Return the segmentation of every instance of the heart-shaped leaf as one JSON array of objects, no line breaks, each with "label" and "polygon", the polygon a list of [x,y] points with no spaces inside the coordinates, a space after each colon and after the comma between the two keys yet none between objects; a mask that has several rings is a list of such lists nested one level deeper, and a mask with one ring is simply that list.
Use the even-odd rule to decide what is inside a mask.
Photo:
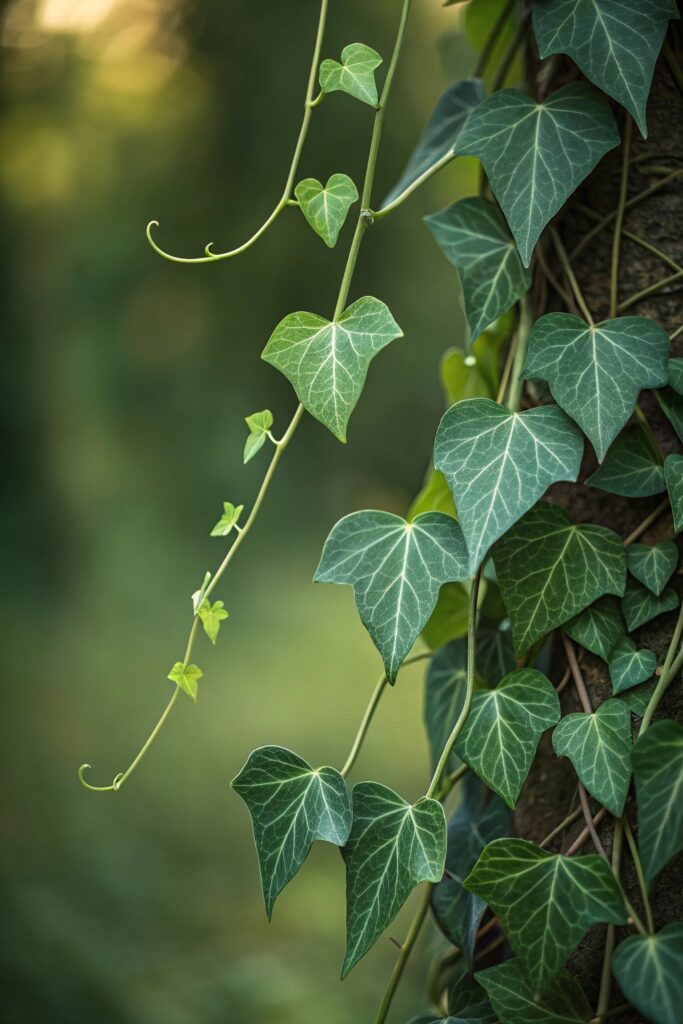
[{"label": "heart-shaped leaf", "polygon": [[311,227],[323,240],[328,247],[334,247],[350,208],[359,198],[357,189],[351,178],[345,174],[338,173],[332,175],[324,187],[318,179],[308,178],[303,180],[295,187],[295,195],[302,213]]},{"label": "heart-shaped leaf", "polygon": [[674,527],[677,532],[683,528],[683,455],[671,454],[665,459],[664,470],[665,479],[671,505]]},{"label": "heart-shaped leaf", "polygon": [[472,399],[457,403],[444,415],[437,431],[434,448],[434,465],[445,475],[454,498],[470,556],[470,572],[475,572],[491,545],[515,523],[545,492],[552,482],[577,479],[583,448],[579,432],[564,413],[555,406],[537,407],[517,414],[488,399]]},{"label": "heart-shaped leaf", "polygon": [[626,998],[654,1024],[680,1024],[683,1001],[683,974],[680,969],[683,958],[683,923],[673,923],[665,926],[655,935],[633,935],[624,940],[614,952],[612,963],[613,972]]},{"label": "heart-shaped leaf", "polygon": [[629,637],[624,636],[619,638],[612,652],[609,664],[609,670],[613,692],[617,694],[642,683],[652,677],[657,667],[657,660],[655,655],[652,651],[645,649],[638,649],[635,644]]},{"label": "heart-shaped leaf", "polygon": [[627,560],[629,570],[633,576],[655,594],[659,596],[676,569],[679,561],[678,551],[675,543],[671,541],[665,541],[655,545],[631,544],[627,551]]},{"label": "heart-shaped leaf", "polygon": [[424,881],[437,883],[443,875],[446,849],[446,823],[442,805],[434,799],[422,798],[413,806],[389,788],[377,783],[358,783],[353,790],[353,823],[348,842],[343,852],[346,865],[347,891],[347,948],[341,976],[346,977],[355,964],[362,958],[394,918],[415,886]]},{"label": "heart-shaped leaf", "polygon": [[186,665],[182,662],[178,661],[173,666],[168,674],[167,678],[173,682],[185,692],[196,703],[198,692],[198,685],[199,679],[203,676],[203,672],[197,665],[193,664]]},{"label": "heart-shaped leaf", "polygon": [[402,332],[384,303],[373,297],[366,296],[356,301],[343,312],[338,320],[331,322],[313,313],[299,312],[286,316],[275,329],[262,354],[264,360],[277,368],[290,381],[300,401],[308,412],[322,423],[341,441],[345,443],[348,421],[362,391],[370,362],[376,354],[394,340],[402,336]]},{"label": "heart-shaped leaf", "polygon": [[248,463],[260,450],[263,446],[270,430],[273,424],[273,416],[270,410],[263,410],[246,417],[245,421],[249,430],[249,434],[245,443],[243,458],[244,464]]},{"label": "heart-shaped leaf", "polygon": [[530,336],[528,355],[522,373],[524,379],[546,380],[557,403],[581,428],[591,441],[600,462],[604,459],[607,449],[633,414],[640,391],[645,388],[658,387],[666,383],[668,371],[669,339],[662,327],[654,321],[644,317],[620,317],[591,326],[579,317],[564,313],[549,313],[535,323]]},{"label": "heart-shaped leaf", "polygon": [[634,581],[629,579],[622,603],[622,609],[629,633],[632,632],[640,626],[660,615],[678,608],[679,601],[677,593],[671,588],[667,588],[658,596],[654,595],[649,589]]},{"label": "heart-shaped leaf", "polygon": [[636,787],[638,815],[638,845],[646,879],[651,882],[673,856],[683,848],[683,727],[670,719],[656,722],[638,738],[632,752],[633,773]]},{"label": "heart-shaped leaf", "polygon": [[637,426],[622,431],[609,449],[603,462],[585,482],[590,486],[623,496],[640,498],[662,493],[665,489],[664,472],[641,428]]},{"label": "heart-shaped leaf", "polygon": [[371,106],[376,107],[378,100],[374,71],[382,62],[382,58],[375,50],[361,43],[353,43],[344,47],[341,54],[341,63],[335,60],[327,59],[320,64],[319,83],[324,93],[342,91]]},{"label": "heart-shaped leaf", "polygon": [[302,758],[287,749],[275,746],[266,746],[253,751],[231,785],[248,807],[252,820],[266,911],[270,919],[277,896],[298,871],[306,858],[314,841],[321,840],[343,847],[351,829],[351,803],[344,780],[338,771],[331,767],[313,768]]},{"label": "heart-shaped leaf", "polygon": [[581,713],[569,714],[562,719],[553,732],[553,746],[557,755],[569,758],[579,778],[588,792],[615,816],[622,814],[630,782],[631,722],[629,710],[622,701],[611,699],[601,704],[593,714]]},{"label": "heart-shaped leaf", "polygon": [[492,1006],[499,1019],[507,1024],[586,1024],[593,1015],[581,985],[569,972],[563,969],[552,983],[540,996],[529,983],[519,960],[515,958],[475,974],[475,978],[486,991]]},{"label": "heart-shaped leaf", "polygon": [[[442,647],[430,664],[425,681],[423,718],[430,748],[431,771],[435,770],[447,739],[463,706],[467,673],[467,644],[465,638],[453,641]],[[451,755],[448,768],[453,768],[458,759]]]},{"label": "heart-shaped leaf", "polygon": [[336,524],[327,538],[314,581],[351,585],[353,589],[358,612],[383,660],[388,680],[393,683],[400,666],[433,611],[441,587],[445,582],[467,579],[467,552],[460,527],[451,517],[438,513],[424,513],[410,523],[396,515],[380,511],[361,511],[346,516]]},{"label": "heart-shaped leaf", "polygon": [[506,88],[493,93],[472,112],[458,138],[458,155],[471,155],[480,159],[514,236],[524,265],[529,267],[533,248],[544,227],[597,164],[603,155],[620,142],[613,116],[604,97],[582,83],[563,86],[542,103],[537,103],[521,92]]},{"label": "heart-shaped leaf", "polygon": [[564,632],[583,647],[608,662],[616,643],[626,632],[618,600],[612,596],[606,596],[593,603],[579,615],[564,626]]}]

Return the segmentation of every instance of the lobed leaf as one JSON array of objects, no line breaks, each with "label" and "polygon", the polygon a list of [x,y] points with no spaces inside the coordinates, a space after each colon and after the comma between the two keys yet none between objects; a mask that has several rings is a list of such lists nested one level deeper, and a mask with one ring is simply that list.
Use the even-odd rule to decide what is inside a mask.
[{"label": "lobed leaf", "polygon": [[618,641],[626,632],[618,601],[614,596],[608,595],[597,600],[576,617],[564,625],[564,631],[568,636],[583,647],[609,662],[613,650]]},{"label": "lobed leaf", "polygon": [[641,428],[637,426],[622,431],[609,449],[603,462],[598,468],[586,481],[588,485],[608,492],[630,497],[641,498],[661,493],[665,490],[664,475],[662,467],[655,455],[650,444]]},{"label": "lobed leaf", "polygon": [[609,663],[609,671],[613,692],[616,694],[638,685],[651,678],[655,672],[657,665],[656,655],[652,651],[645,649],[638,649],[635,644],[629,637],[624,636],[619,639],[614,648]]},{"label": "lobed leaf", "polygon": [[592,1018],[592,1012],[580,983],[567,971],[562,969],[554,981],[540,996],[529,983],[519,959],[514,958],[483,971],[476,972],[475,978],[485,990],[498,1017],[505,1024],[586,1024]]},{"label": "lobed leaf", "polygon": [[215,537],[224,537],[229,535],[232,531],[237,528],[238,522],[244,507],[243,505],[236,506],[229,502],[223,502],[224,511],[221,517],[211,531],[210,536]]},{"label": "lobed leaf", "polygon": [[649,589],[630,579],[627,584],[622,604],[622,609],[627,625],[628,631],[632,632],[639,627],[662,614],[676,609],[679,603],[678,594],[671,588],[667,588],[658,596],[654,595]]},{"label": "lobed leaf", "polygon": [[616,817],[621,816],[630,784],[631,724],[629,710],[621,701],[610,699],[601,704],[593,714],[575,713],[565,716],[553,732],[553,747],[557,756],[566,756],[571,762],[580,780],[591,795]]},{"label": "lobed leaf", "polygon": [[245,421],[249,430],[249,434],[245,443],[243,458],[244,464],[248,463],[260,450],[263,446],[266,440],[269,431],[273,424],[273,416],[270,410],[264,410],[245,417]]},{"label": "lobed leaf", "polygon": [[341,62],[331,59],[323,60],[320,67],[319,84],[324,93],[342,91],[373,107],[377,107],[378,97],[374,72],[382,62],[382,57],[373,49],[361,43],[353,43],[344,47],[341,53]]},{"label": "lobed leaf", "polygon": [[680,968],[683,961],[683,923],[673,923],[664,926],[656,935],[632,935],[619,944],[613,955],[612,966],[613,972],[626,998],[654,1024],[680,1024],[683,1001],[683,975]]},{"label": "lobed leaf", "polygon": [[215,645],[221,622],[228,618],[229,614],[224,606],[224,602],[220,600],[211,603],[210,600],[205,598],[199,607],[197,613],[202,623],[205,632],[210,641]]},{"label": "lobed leaf", "polygon": [[331,175],[324,187],[318,179],[308,178],[298,183],[295,189],[295,195],[302,213],[311,227],[322,239],[329,248],[334,247],[340,231],[343,226],[351,206],[358,200],[359,196],[356,186],[349,175],[338,173]]},{"label": "lobed leaf", "polygon": [[632,763],[637,797],[638,819],[638,844],[646,879],[651,882],[658,873],[683,847],[683,727],[671,719],[656,722],[638,738],[632,752]]},{"label": "lobed leaf", "polygon": [[676,545],[673,541],[666,541],[651,545],[632,543],[627,550],[627,562],[630,573],[641,583],[657,596],[660,596],[667,583],[677,568],[679,557]]},{"label": "lobed leaf", "polygon": [[182,662],[178,661],[173,666],[168,674],[167,678],[173,682],[185,692],[196,703],[198,692],[198,681],[203,676],[203,672],[197,665],[193,664],[186,665]]}]

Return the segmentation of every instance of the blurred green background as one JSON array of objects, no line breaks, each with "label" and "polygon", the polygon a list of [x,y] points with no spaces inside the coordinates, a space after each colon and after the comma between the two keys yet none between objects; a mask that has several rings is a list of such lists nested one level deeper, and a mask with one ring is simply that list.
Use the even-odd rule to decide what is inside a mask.
[{"label": "blurred green background", "polygon": [[[258,357],[277,320],[298,308],[331,315],[352,227],[349,221],[334,252],[326,249],[296,210],[287,211],[260,243],[239,259],[202,267],[180,267],[157,258],[144,239],[145,223],[158,217],[160,244],[182,255],[199,255],[207,240],[228,248],[249,236],[279,197],[298,128],[318,9],[316,0],[12,0],[1,14],[0,178],[3,227],[4,452],[2,623],[4,661],[2,898],[4,913],[0,1015],[5,1023],[233,1024],[259,1019],[288,1024],[353,1024],[371,1020],[397,951],[385,937],[342,986],[338,979],[344,944],[344,870],[337,850],[317,847],[266,923],[247,811],[227,786],[253,747],[268,741],[289,746],[314,763],[341,764],[381,665],[357,617],[350,590],[311,584],[323,540],[338,517],[364,506],[404,512],[422,480],[442,404],[437,368],[440,353],[464,339],[456,277],[421,224],[421,215],[474,190],[475,167],[461,161],[365,238],[350,299],[372,293],[386,302],[406,334],[375,360],[344,447],[312,419],[305,421],[279,470],[258,525],[217,591],[231,613],[214,651],[202,636],[195,657],[205,672],[197,707],[183,697],[153,751],[119,794],[92,795],[77,784],[76,767],[89,760],[92,783],[106,784],[131,761],[172,691],[165,674],[183,652],[192,592],[221,558],[225,542],[208,536],[225,500],[252,502],[266,458],[241,466],[245,414],[269,406],[280,433],[296,405],[288,383]],[[392,185],[443,87],[471,72],[475,57],[463,30],[464,7],[416,0],[380,153],[375,201]],[[354,776],[382,780],[412,800],[423,791],[429,763],[421,728],[421,672],[416,665],[385,699]],[[371,110],[338,93],[316,110],[299,177],[345,171],[360,184],[371,130]],[[364,41],[389,58],[400,0],[333,0],[323,56],[336,56],[347,42]],[[419,955],[396,1002],[397,1022],[422,1008]],[[405,915],[390,930],[401,937]]]}]

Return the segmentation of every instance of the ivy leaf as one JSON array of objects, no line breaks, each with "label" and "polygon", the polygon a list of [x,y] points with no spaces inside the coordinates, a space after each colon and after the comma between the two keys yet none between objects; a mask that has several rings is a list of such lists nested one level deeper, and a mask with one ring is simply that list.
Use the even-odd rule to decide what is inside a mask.
[{"label": "ivy leaf", "polygon": [[233,528],[237,528],[238,521],[244,508],[243,505],[236,506],[229,502],[223,502],[224,510],[222,516],[211,531],[210,537],[223,537],[227,536],[232,532]]},{"label": "ivy leaf", "polygon": [[313,313],[299,312],[286,316],[275,329],[262,354],[264,360],[277,368],[290,381],[300,401],[309,413],[321,422],[341,441],[345,443],[348,421],[362,391],[370,362],[377,353],[395,339],[402,337],[402,333],[385,304],[373,297],[366,296],[356,301],[343,312],[337,321],[331,322]]},{"label": "ivy leaf", "polygon": [[361,511],[346,516],[336,524],[327,538],[314,581],[350,585],[353,589],[358,612],[383,660],[388,680],[393,683],[402,662],[432,613],[442,584],[467,578],[467,552],[460,527],[452,518],[438,513],[424,513],[409,523],[397,515],[380,511]]},{"label": "ivy leaf", "polygon": [[173,666],[168,674],[167,678],[173,682],[178,686],[196,702],[198,693],[198,681],[203,676],[203,672],[197,665],[193,664],[185,666],[182,662],[178,661]]},{"label": "ivy leaf", "polygon": [[623,636],[617,642],[612,652],[609,664],[609,671],[613,692],[617,694],[640,684],[649,679],[654,675],[657,665],[657,658],[652,651],[645,649],[637,649],[636,645],[629,637]]},{"label": "ivy leaf", "polygon": [[679,395],[683,396],[683,358],[678,357],[669,359],[668,372],[668,383]]},{"label": "ivy leaf", "polygon": [[[463,638],[449,643],[440,650],[430,664],[425,681],[423,718],[430,748],[431,770],[435,770],[446,742],[464,702],[467,667],[467,643]],[[452,769],[457,760],[452,754],[447,768]]]},{"label": "ivy leaf", "polygon": [[671,454],[666,457],[664,467],[664,475],[671,505],[674,527],[677,532],[683,528],[683,455]]},{"label": "ivy leaf", "polygon": [[243,458],[244,464],[248,463],[260,450],[263,446],[266,440],[269,431],[273,424],[273,416],[269,409],[246,416],[245,421],[249,430],[249,434],[245,443]]},{"label": "ivy leaf", "polygon": [[353,43],[344,47],[341,54],[341,63],[328,58],[321,63],[319,77],[320,88],[326,93],[342,91],[373,107],[377,107],[378,97],[374,71],[382,62],[382,58],[375,50],[361,43]]},{"label": "ivy leaf", "polygon": [[537,407],[518,414],[488,399],[472,399],[457,403],[443,417],[437,431],[434,448],[434,465],[444,473],[454,497],[470,557],[470,573],[476,570],[492,544],[514,524],[545,492],[552,482],[577,479],[584,445],[578,431],[567,417],[555,406]]},{"label": "ivy leaf", "polygon": [[415,886],[424,881],[437,883],[443,875],[446,849],[446,823],[442,805],[436,800],[423,797],[413,806],[389,788],[377,783],[358,783],[353,790],[353,825],[344,853],[347,881],[347,949],[342,971],[343,979],[364,955],[394,918]]},{"label": "ivy leaf", "polygon": [[[444,1017],[429,1014],[414,1018],[411,1024],[497,1024],[497,1018],[493,1011],[487,995],[470,973],[466,958],[462,957],[449,973],[447,996],[448,1015]],[[455,975],[452,981],[449,979]]]},{"label": "ivy leaf", "polygon": [[198,613],[199,609],[202,604],[211,579],[211,572],[207,570],[204,577],[201,587],[192,594],[191,597],[194,616]]},{"label": "ivy leaf", "polygon": [[617,641],[626,632],[618,601],[612,596],[606,596],[595,602],[564,626],[564,632],[572,639],[591,652],[608,662]]},{"label": "ivy leaf", "polygon": [[640,626],[650,621],[663,613],[671,611],[678,607],[679,602],[677,593],[671,588],[667,588],[658,596],[652,594],[649,590],[633,580],[629,580],[626,587],[626,591],[622,603],[622,609],[627,625],[628,631],[632,632]]},{"label": "ivy leaf", "polygon": [[500,919],[509,942],[519,958],[521,966],[535,993],[545,990],[559,973],[567,958],[592,924],[599,922],[624,924],[628,917],[620,890],[608,865],[597,855],[569,857],[549,853],[524,840],[510,838],[495,840],[486,847],[474,868],[464,882],[465,888],[484,899]]},{"label": "ivy leaf", "polygon": [[591,795],[615,816],[621,816],[630,784],[631,724],[629,710],[621,701],[610,699],[602,703],[593,714],[581,713],[568,714],[562,719],[553,732],[553,747],[557,756],[566,756],[571,762],[580,780]]},{"label": "ivy leaf", "polygon": [[640,498],[662,493],[665,489],[663,470],[641,428],[637,426],[623,430],[609,449],[604,461],[586,481],[588,485],[608,492],[630,497]]},{"label": "ivy leaf", "polygon": [[445,256],[457,269],[462,287],[466,314],[472,340],[509,309],[531,286],[531,272],[523,267],[516,247],[510,236],[504,219],[496,206],[484,198],[473,197],[460,200],[438,213],[425,217],[425,222]]},{"label": "ivy leaf", "polygon": [[664,926],[655,936],[633,935],[624,940],[615,951],[612,962],[613,972],[626,998],[654,1024],[680,1024],[683,999],[683,975],[680,968],[683,961],[683,923],[673,923]]},{"label": "ivy leaf", "polygon": [[383,201],[380,209],[386,207],[401,195],[419,178],[450,153],[454,152],[458,135],[469,114],[484,98],[483,83],[478,79],[468,79],[453,83],[442,94],[415,149],[411,155],[399,179]]},{"label": "ivy leaf", "polygon": [[632,761],[637,797],[638,819],[638,844],[646,879],[651,882],[658,873],[683,847],[683,728],[671,719],[656,722],[638,738],[632,752]]},{"label": "ivy leaf", "polygon": [[207,636],[214,645],[215,645],[221,622],[229,617],[229,612],[225,610],[223,601],[217,600],[212,604],[209,599],[204,599],[197,612]]},{"label": "ivy leaf", "polygon": [[476,642],[476,670],[478,675],[491,687],[495,686],[507,675],[515,670],[517,664],[508,620],[495,627],[483,625],[478,628]]},{"label": "ivy leaf", "polygon": [[306,858],[314,841],[321,840],[341,847],[346,843],[351,827],[351,803],[345,782],[338,771],[330,767],[313,768],[301,757],[289,750],[276,746],[263,746],[252,752],[240,772],[231,783],[231,787],[244,801],[251,815],[266,911],[270,920],[277,896],[298,871]]},{"label": "ivy leaf", "polygon": [[507,1024],[586,1024],[592,1016],[592,1012],[580,983],[567,971],[562,969],[549,987],[539,996],[529,983],[519,960],[515,958],[475,974],[475,978],[486,991],[492,1006],[499,1019]]},{"label": "ivy leaf", "polygon": [[667,387],[657,391],[657,398],[662,409],[672,425],[677,435],[679,441],[683,442],[683,398],[672,389]]},{"label": "ivy leaf", "polygon": [[453,499],[443,474],[431,468],[424,485],[411,504],[407,516],[409,522],[422,513],[429,511],[442,513],[457,519]]},{"label": "ivy leaf", "polygon": [[655,688],[657,680],[653,678],[647,682],[626,690],[618,696],[628,708],[631,714],[639,718],[643,717]]},{"label": "ivy leaf", "polygon": [[[488,337],[486,331],[475,340],[469,355],[457,348],[447,349],[441,361],[440,375],[447,401],[448,407],[466,398],[484,397],[489,399],[497,388],[493,388],[485,364],[488,355],[487,346]],[[493,345],[496,350],[499,345]]]},{"label": "ivy leaf", "polygon": [[454,749],[456,754],[495,792],[505,800],[509,807],[514,808],[531,765],[542,733],[557,723],[561,715],[559,700],[553,686],[545,676],[535,669],[524,668],[514,671],[503,679],[495,690],[475,692],[471,709]]},{"label": "ivy leaf", "polygon": [[351,178],[345,174],[338,173],[331,175],[324,187],[318,179],[308,178],[303,180],[295,187],[295,196],[305,218],[313,230],[320,236],[327,246],[331,248],[335,246],[339,233],[344,224],[350,208],[359,198],[357,189]]},{"label": "ivy leaf", "polygon": [[671,541],[666,541],[655,545],[633,544],[627,549],[627,559],[628,569],[634,577],[656,595],[659,596],[676,569],[679,561],[678,551],[675,543]]},{"label": "ivy leaf", "polygon": [[513,89],[503,89],[492,94],[472,112],[458,138],[458,154],[479,157],[517,243],[524,266],[529,266],[534,245],[547,223],[597,164],[603,155],[619,143],[615,122],[605,98],[583,84],[570,84],[558,90],[542,103],[537,103],[521,92]]},{"label": "ivy leaf", "polygon": [[659,324],[645,317],[621,317],[590,326],[580,317],[564,313],[549,313],[535,323],[530,336],[528,355],[522,373],[523,379],[540,379],[546,381],[556,402],[581,428],[591,441],[601,463],[608,448],[632,415],[641,389],[665,385],[668,371],[669,337]]},{"label": "ivy leaf", "polygon": [[427,645],[434,651],[452,640],[465,636],[468,630],[469,600],[469,591],[463,583],[447,583],[441,587],[436,605],[422,631],[422,637]]},{"label": "ivy leaf", "polygon": [[621,539],[609,529],[592,525],[574,525],[565,509],[541,501],[506,533],[494,548],[494,560],[502,595],[510,616],[516,652],[520,655],[529,649],[534,642],[564,623],[605,594],[623,595],[626,576],[626,557]]},{"label": "ivy leaf", "polygon": [[594,84],[627,109],[635,119],[643,138],[647,138],[646,107],[655,66],[670,18],[677,18],[678,14],[672,0],[598,0],[545,0],[533,3],[533,24],[541,59],[560,53],[568,55]]}]

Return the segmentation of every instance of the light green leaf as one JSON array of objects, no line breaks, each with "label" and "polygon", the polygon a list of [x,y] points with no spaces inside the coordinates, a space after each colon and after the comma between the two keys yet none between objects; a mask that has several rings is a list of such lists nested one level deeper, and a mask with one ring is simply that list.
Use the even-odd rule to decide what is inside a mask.
[{"label": "light green leaf", "polygon": [[332,175],[324,187],[318,179],[308,178],[303,180],[295,187],[295,196],[305,218],[314,231],[319,235],[328,247],[334,247],[350,208],[359,198],[357,189],[351,178],[345,174],[338,173]]},{"label": "light green leaf", "polygon": [[667,588],[658,596],[654,595],[649,590],[633,580],[629,580],[626,587],[626,591],[622,603],[622,609],[627,625],[628,631],[632,632],[640,626],[650,621],[661,614],[674,610],[678,607],[679,602],[677,593],[672,588]]},{"label": "light green leaf", "polygon": [[424,513],[409,524],[399,516],[381,511],[361,511],[346,516],[336,524],[326,540],[314,581],[351,585],[353,589],[358,612],[383,660],[388,680],[393,683],[402,662],[433,611],[442,584],[468,578],[467,554],[461,530],[454,520],[440,513]]},{"label": "light green leaf", "polygon": [[[463,706],[467,673],[467,644],[464,638],[449,643],[440,650],[430,664],[425,680],[423,718],[430,748],[431,771],[436,768],[447,739]],[[452,754],[447,767],[450,771],[458,764],[457,759]]]},{"label": "light green leaf", "polygon": [[665,491],[663,470],[641,428],[637,426],[623,431],[609,448],[603,464],[585,481],[588,485],[612,493],[635,498],[651,496]]},{"label": "light green leaf", "polygon": [[200,588],[191,595],[191,597],[193,608],[193,613],[196,615],[203,601],[211,579],[211,572],[207,570],[204,579]]},{"label": "light green leaf", "polygon": [[667,387],[656,392],[659,403],[662,409],[672,425],[680,442],[683,442],[683,398],[671,388]]},{"label": "light green leaf", "polygon": [[483,679],[489,687],[494,687],[507,675],[515,670],[517,666],[509,620],[505,620],[497,626],[480,625],[477,631],[476,646],[476,674]]},{"label": "light green leaf", "polygon": [[521,656],[534,642],[564,623],[605,594],[623,595],[626,576],[626,557],[621,539],[609,529],[592,525],[574,525],[565,509],[546,502],[540,502],[506,533],[495,547],[493,555],[501,592],[510,616],[516,652]]},{"label": "light green leaf", "polygon": [[514,524],[545,492],[552,482],[577,479],[583,447],[579,431],[556,406],[537,407],[518,414],[488,399],[472,399],[457,403],[443,417],[437,431],[434,448],[434,465],[445,475],[454,498],[470,556],[470,573],[476,570],[492,544]]},{"label": "light green leaf", "polygon": [[606,596],[595,602],[564,626],[564,632],[583,647],[608,662],[615,645],[625,632],[625,628],[618,600],[612,596]]},{"label": "light green leaf", "polygon": [[345,442],[348,421],[362,391],[370,362],[374,356],[402,333],[385,304],[373,297],[366,296],[356,301],[343,312],[337,321],[330,322],[313,313],[299,312],[286,316],[275,329],[262,354],[264,360],[277,368],[290,381],[300,401],[309,413],[326,426],[340,441]]},{"label": "light green leaf", "polygon": [[585,1024],[592,1016],[592,1012],[580,983],[567,971],[562,969],[555,980],[540,996],[529,983],[519,960],[512,959],[483,971],[476,972],[475,978],[486,991],[499,1020],[507,1024]]},{"label": "light green leaf", "polygon": [[592,924],[599,922],[624,924],[628,917],[620,890],[608,865],[597,855],[568,857],[549,853],[524,840],[510,838],[492,841],[485,849],[476,865],[464,882],[465,888],[484,899],[500,919],[507,937],[534,992],[541,992],[549,986],[560,972],[567,958]]},{"label": "light green leaf", "polygon": [[389,788],[377,783],[358,783],[353,790],[353,825],[344,853],[347,882],[347,948],[342,973],[343,979],[369,949],[394,918],[415,886],[424,881],[437,883],[443,875],[446,849],[446,825],[443,807],[438,801],[423,797],[413,806]]},{"label": "light green leaf", "polygon": [[440,212],[424,218],[437,243],[448,260],[456,267],[462,287],[466,314],[470,330],[471,339],[475,339],[480,333],[505,312],[528,290],[531,284],[531,272],[523,267],[514,242],[510,236],[504,219],[496,206],[484,198],[474,197],[460,200]]},{"label": "light green leaf", "polygon": [[646,879],[651,882],[658,873],[683,847],[683,727],[670,719],[656,722],[638,738],[632,752],[632,763],[637,797],[638,819],[638,845]]},{"label": "light green leaf", "polygon": [[609,664],[609,671],[613,692],[617,694],[640,684],[651,678],[655,672],[657,665],[657,660],[654,653],[646,649],[637,649],[636,645],[629,637],[623,636],[617,642],[612,652]]},{"label": "light green leaf", "polygon": [[475,342],[469,355],[457,348],[446,349],[440,364],[440,376],[447,399],[447,407],[466,398],[492,398],[492,389],[485,366],[486,353],[482,350],[486,347],[487,336],[483,333]]},{"label": "light green leaf", "polygon": [[471,709],[454,749],[456,754],[484,781],[487,786],[503,798],[510,807],[514,808],[531,765],[542,733],[560,720],[560,704],[554,688],[547,678],[535,669],[525,668],[514,671],[503,679],[495,690],[475,692]]},{"label": "light green leaf", "polygon": [[196,702],[198,693],[198,681],[203,676],[203,672],[194,663],[186,666],[179,661],[174,664],[167,677],[178,686]]},{"label": "light green leaf", "polygon": [[411,504],[406,518],[411,523],[417,516],[425,512],[438,512],[448,515],[452,518],[457,519],[455,508],[451,494],[443,474],[431,468],[429,471],[424,485]]},{"label": "light green leaf", "polygon": [[630,784],[631,724],[629,710],[621,701],[610,699],[603,703],[591,714],[580,712],[565,716],[553,732],[553,747],[557,755],[569,758],[580,780],[591,795],[615,816],[621,816]]},{"label": "light green leaf", "polygon": [[626,998],[654,1024],[680,1024],[683,1001],[683,974],[680,967],[683,962],[683,922],[665,925],[655,936],[633,935],[622,941],[615,951],[612,962],[613,972]]},{"label": "light green leaf", "polygon": [[314,841],[319,839],[342,847],[348,838],[351,826],[351,802],[344,780],[338,771],[331,767],[313,768],[302,758],[287,749],[275,746],[263,746],[252,752],[241,770],[231,784],[232,788],[244,801],[251,815],[258,858],[266,912],[270,920],[277,896],[298,871],[306,858]]},{"label": "light green leaf", "polygon": [[245,443],[243,461],[245,464],[251,460],[263,446],[273,423],[273,416],[269,409],[246,416],[245,420],[250,432]]},{"label": "light green leaf", "polygon": [[422,631],[422,637],[427,645],[433,650],[440,648],[451,640],[466,636],[468,629],[469,599],[469,590],[463,583],[447,583],[441,587],[436,605]]},{"label": "light green leaf", "polygon": [[590,326],[580,317],[564,313],[549,313],[535,323],[530,336],[528,355],[522,373],[523,379],[540,379],[546,381],[556,402],[581,428],[591,441],[601,463],[607,450],[633,413],[641,389],[662,386],[667,381],[669,346],[668,335],[658,323],[645,317],[621,317]]},{"label": "light green leaf", "polygon": [[518,90],[505,89],[495,92],[473,111],[458,138],[457,154],[474,156],[480,159],[514,236],[524,265],[529,266],[534,245],[547,223],[597,164],[603,155],[620,142],[615,123],[606,99],[582,83],[566,85],[538,104]]},{"label": "light green leaf", "polygon": [[627,109],[633,116],[643,137],[647,137],[646,106],[655,66],[670,19],[678,16],[672,0],[542,0],[533,3],[533,24],[541,58],[560,53],[568,55],[594,84]]},{"label": "light green leaf", "polygon": [[229,613],[225,610],[223,601],[217,600],[212,604],[209,599],[204,599],[197,612],[207,636],[211,641],[215,645],[221,622],[229,617]]},{"label": "light green leaf", "polygon": [[678,551],[675,543],[671,541],[665,541],[655,545],[633,544],[627,549],[627,558],[628,568],[632,575],[656,595],[659,596],[676,569],[679,561]]},{"label": "light green leaf", "polygon": [[382,58],[375,50],[361,43],[353,43],[344,47],[341,54],[341,63],[328,58],[321,63],[319,77],[320,88],[326,93],[342,91],[376,108],[378,100],[374,71],[382,62]]},{"label": "light green leaf", "polygon": [[243,505],[236,506],[229,502],[224,502],[224,511],[221,517],[212,530],[210,536],[215,537],[224,537],[230,534],[234,528],[238,529],[238,521],[244,508]]},{"label": "light green leaf", "polygon": [[664,467],[664,475],[671,505],[674,527],[677,532],[683,528],[683,455],[671,454],[666,457]]},{"label": "light green leaf", "polygon": [[668,370],[668,383],[679,395],[683,396],[683,358],[678,357],[669,359]]},{"label": "light green leaf", "polygon": [[639,718],[643,717],[655,688],[657,680],[654,678],[644,683],[629,689],[619,694],[619,698],[628,707],[631,714]]}]

